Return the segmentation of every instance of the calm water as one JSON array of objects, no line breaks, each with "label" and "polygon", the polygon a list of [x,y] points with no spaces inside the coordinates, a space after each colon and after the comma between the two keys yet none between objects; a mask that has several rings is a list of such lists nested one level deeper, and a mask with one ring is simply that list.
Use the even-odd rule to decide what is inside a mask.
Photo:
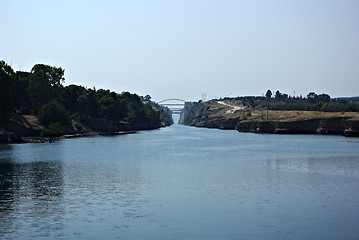
[{"label": "calm water", "polygon": [[203,129],[175,125],[164,129],[140,132],[132,135],[109,137],[96,137],[60,140],[52,144],[0,145],[0,239],[179,239],[183,240],[268,239],[359,239],[359,139],[336,136],[287,135],[261,135],[211,129]]}]

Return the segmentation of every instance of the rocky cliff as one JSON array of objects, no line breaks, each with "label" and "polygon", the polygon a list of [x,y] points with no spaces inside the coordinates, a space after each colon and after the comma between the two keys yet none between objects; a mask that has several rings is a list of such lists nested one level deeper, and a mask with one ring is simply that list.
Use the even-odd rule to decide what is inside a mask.
[{"label": "rocky cliff", "polygon": [[[84,117],[71,120],[71,122],[65,126],[62,126],[62,134],[67,136],[74,135],[79,136],[83,135],[106,134],[112,134],[120,132],[132,132],[135,130],[150,130],[171,125],[173,122],[170,113],[162,109],[156,109],[160,112],[158,121],[154,121],[150,122],[146,121],[138,121],[132,124],[124,122],[114,121],[100,118],[88,117]],[[0,143],[21,143],[25,142],[21,137],[40,137],[46,128],[41,124],[36,116],[28,115],[14,114],[5,128],[0,129]]]},{"label": "rocky cliff", "polygon": [[[329,134],[359,137],[359,113],[325,113],[305,111],[270,111],[263,114],[263,111],[251,112],[245,108],[240,111],[232,111],[229,105],[219,104],[216,102],[199,102],[197,103],[186,104],[181,116],[181,123],[186,125],[200,127],[224,129],[234,129],[242,132],[265,133],[290,134]],[[240,107],[235,108],[240,110]]]},{"label": "rocky cliff", "polygon": [[248,121],[238,122],[236,129],[241,132],[267,133],[290,134],[328,134],[337,135],[354,136],[359,137],[359,121],[354,121],[350,119],[343,117],[342,118],[338,117],[339,118],[315,119],[304,120],[294,121],[254,121],[256,122]]}]

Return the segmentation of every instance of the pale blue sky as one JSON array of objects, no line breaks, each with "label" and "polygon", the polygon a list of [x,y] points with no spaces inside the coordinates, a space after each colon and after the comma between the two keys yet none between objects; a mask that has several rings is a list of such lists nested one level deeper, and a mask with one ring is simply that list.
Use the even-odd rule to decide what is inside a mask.
[{"label": "pale blue sky", "polygon": [[156,102],[166,98],[181,98],[185,100],[199,100],[204,92],[208,98],[215,98],[227,96],[262,95],[267,89],[276,90],[290,94],[305,95],[311,91],[329,94],[333,97],[359,95],[359,1],[341,0],[300,0],[296,1],[284,0],[252,0],[244,1],[226,0],[136,1],[75,1],[1,0],[1,18],[0,59],[4,60],[16,70],[29,71],[35,63],[42,63],[65,68],[66,85],[75,84],[91,87],[110,89],[117,92],[128,91],[142,95],[150,94]]}]

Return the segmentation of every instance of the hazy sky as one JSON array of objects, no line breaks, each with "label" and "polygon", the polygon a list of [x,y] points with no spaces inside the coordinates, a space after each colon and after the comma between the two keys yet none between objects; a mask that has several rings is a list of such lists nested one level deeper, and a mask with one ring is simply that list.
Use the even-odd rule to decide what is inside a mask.
[{"label": "hazy sky", "polygon": [[268,89],[304,96],[311,91],[318,93],[327,93],[333,97],[359,95],[359,1],[341,0],[300,0],[296,1],[284,0],[243,1],[237,0],[183,0],[173,1],[169,0],[157,1],[146,0],[112,1],[56,1],[0,0],[1,19],[0,58],[17,70],[30,71],[34,64],[41,63],[64,68],[66,81],[64,85],[75,84],[91,87],[110,89],[117,92],[128,91],[142,95],[150,94],[155,102],[167,98],[180,98],[186,100],[201,100],[202,93],[206,93],[207,99],[228,96],[261,95]]}]

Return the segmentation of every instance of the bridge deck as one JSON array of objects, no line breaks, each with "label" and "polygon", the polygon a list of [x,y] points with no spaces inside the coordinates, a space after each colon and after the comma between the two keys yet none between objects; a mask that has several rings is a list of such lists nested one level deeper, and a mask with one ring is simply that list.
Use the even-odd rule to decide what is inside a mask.
[{"label": "bridge deck", "polygon": [[[174,99],[166,99],[159,102],[157,103],[160,105],[168,107],[172,112],[172,114],[180,114],[185,104],[187,102],[181,99],[176,99],[172,98]],[[179,103],[175,103],[174,101],[181,102]]]}]

